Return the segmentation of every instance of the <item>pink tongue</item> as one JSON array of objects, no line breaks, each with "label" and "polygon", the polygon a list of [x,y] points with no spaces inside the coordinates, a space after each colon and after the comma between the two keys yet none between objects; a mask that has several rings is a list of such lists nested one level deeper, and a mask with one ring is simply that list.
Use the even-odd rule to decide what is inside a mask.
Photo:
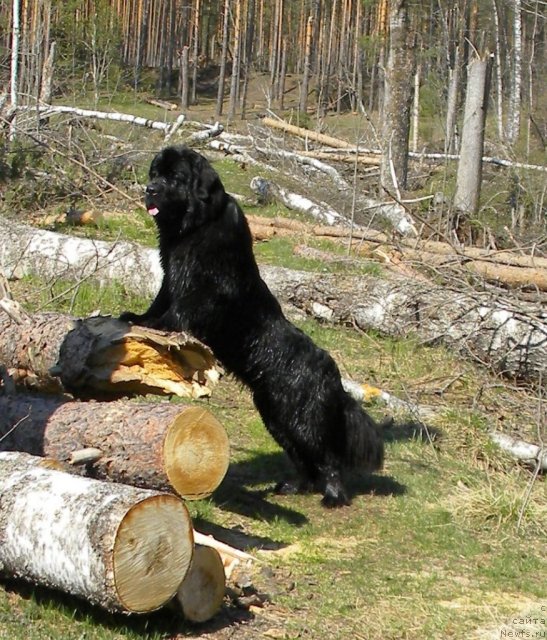
[{"label": "pink tongue", "polygon": [[153,216],[157,215],[159,212],[158,208],[154,207],[148,209],[148,213]]}]

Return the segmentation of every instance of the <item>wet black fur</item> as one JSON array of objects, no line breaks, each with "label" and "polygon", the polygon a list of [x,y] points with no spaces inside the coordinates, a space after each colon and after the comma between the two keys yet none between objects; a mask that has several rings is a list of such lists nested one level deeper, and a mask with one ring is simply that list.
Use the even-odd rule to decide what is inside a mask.
[{"label": "wet black fur", "polygon": [[164,276],[160,291],[147,312],[141,315],[123,314],[122,319],[162,329],[188,331],[208,345],[222,364],[250,388],[256,406],[269,432],[285,450],[297,468],[301,479],[299,483],[281,482],[277,489],[283,493],[317,489],[323,493],[323,503],[327,506],[349,505],[349,498],[342,482],[341,472],[350,466],[372,471],[382,467],[383,442],[374,422],[342,388],[340,373],[332,357],[286,319],[278,302],[261,278],[252,250],[252,239],[247,221],[235,200],[226,193],[218,175],[204,157],[186,147],[176,146],[163,149],[152,162],[146,196],[147,208],[156,207],[159,211],[155,218],[158,230],[160,255]]}]

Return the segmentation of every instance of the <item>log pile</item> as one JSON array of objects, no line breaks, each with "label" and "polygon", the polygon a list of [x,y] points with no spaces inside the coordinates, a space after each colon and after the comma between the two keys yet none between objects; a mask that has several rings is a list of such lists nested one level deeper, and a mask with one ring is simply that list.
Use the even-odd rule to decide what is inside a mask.
[{"label": "log pile", "polygon": [[163,402],[97,401],[97,397],[156,393],[196,398],[209,394],[220,374],[210,350],[190,336],[133,327],[109,317],[74,318],[60,314],[28,314],[12,299],[6,280],[0,276],[0,524],[0,572],[67,592],[113,612],[148,613],[172,601],[189,621],[202,622],[217,614],[224,600],[226,580],[222,557],[213,546],[195,546],[193,526],[184,502],[209,496],[219,485],[228,470],[229,444],[225,429],[204,406]]}]

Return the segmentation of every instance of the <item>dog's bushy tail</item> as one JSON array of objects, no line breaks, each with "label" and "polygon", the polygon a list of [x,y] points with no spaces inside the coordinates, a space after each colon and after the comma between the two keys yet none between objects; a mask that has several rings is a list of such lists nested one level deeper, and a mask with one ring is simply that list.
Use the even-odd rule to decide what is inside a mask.
[{"label": "dog's bushy tail", "polygon": [[346,464],[351,467],[360,468],[370,472],[381,469],[383,465],[384,453],[384,444],[380,428],[373,419],[363,409],[355,399],[347,395],[344,408],[344,412],[346,424]]}]

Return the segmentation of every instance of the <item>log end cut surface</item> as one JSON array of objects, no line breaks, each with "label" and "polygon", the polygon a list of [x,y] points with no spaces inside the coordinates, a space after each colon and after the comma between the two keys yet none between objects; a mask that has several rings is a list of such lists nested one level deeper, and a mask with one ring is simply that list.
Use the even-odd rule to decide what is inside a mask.
[{"label": "log end cut surface", "polygon": [[166,436],[164,443],[164,457],[165,469],[170,483],[179,494],[186,499],[199,499],[207,496],[217,488],[227,472],[229,461],[229,443],[226,432],[218,420],[208,411],[199,407],[189,407],[174,420]]},{"label": "log end cut surface", "polygon": [[225,592],[225,574],[222,560],[218,552],[210,547],[196,545],[194,555],[190,569],[178,591],[177,598],[182,608],[185,617],[192,622],[204,622],[210,619],[219,611],[222,604]]},{"label": "log end cut surface", "polygon": [[146,612],[160,607],[174,596],[189,568],[193,551],[193,538],[190,517],[184,504],[176,496],[158,495],[143,500],[129,509],[118,529],[113,554],[114,579],[119,599],[129,612]]}]

